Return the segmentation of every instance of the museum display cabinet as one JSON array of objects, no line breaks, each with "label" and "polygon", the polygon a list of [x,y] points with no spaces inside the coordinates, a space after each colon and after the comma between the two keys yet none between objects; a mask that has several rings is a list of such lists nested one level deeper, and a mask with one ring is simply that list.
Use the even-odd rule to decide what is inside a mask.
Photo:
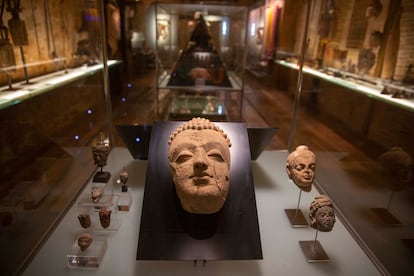
[{"label": "museum display cabinet", "polygon": [[[0,155],[1,170],[0,199],[0,233],[1,269],[3,275],[13,275],[21,270],[33,256],[72,204],[81,189],[96,169],[93,159],[90,146],[94,144],[100,132],[104,133],[105,141],[109,143],[108,112],[107,100],[109,89],[115,87],[122,62],[115,60],[109,60],[103,49],[102,17],[103,11],[100,1],[6,1],[1,1],[0,80],[0,126],[1,130]],[[107,76],[112,76],[114,81],[110,87]]]},{"label": "museum display cabinet", "polygon": [[[146,23],[130,33],[131,52],[135,73],[154,69],[153,91],[157,100],[158,121],[151,124],[112,125],[116,121],[111,113],[111,93],[119,92],[114,85],[119,77],[122,61],[108,60],[115,46],[108,41],[104,31],[110,1],[3,1],[0,49],[0,116],[1,128],[0,243],[2,275],[21,275],[135,275],[139,274],[176,275],[413,275],[414,240],[413,117],[413,33],[414,3],[409,0],[335,0],[258,0],[251,6],[206,1],[195,4],[191,1],[177,2],[128,1],[128,5],[147,9],[138,13],[142,18],[128,17],[129,25],[135,20]],[[222,217],[207,219],[184,216],[178,207],[168,167],[166,153],[168,135],[180,122],[196,116],[208,117],[228,132],[232,145],[231,188]],[[330,196],[337,220],[331,232],[319,231],[308,225],[294,227],[284,211],[295,207],[303,212],[306,224],[310,221],[310,205],[319,194]],[[307,145],[316,155],[315,183],[310,191],[302,193],[287,174],[286,162],[290,153],[300,145]],[[277,148],[257,150],[251,126],[244,122],[244,112],[254,110],[255,103],[265,125],[279,138]],[[260,92],[245,85],[245,70],[264,85],[277,89],[256,100]],[[302,244],[317,244],[327,253],[324,258],[310,260]],[[93,243],[83,251],[79,244],[84,233]],[[112,131],[117,131],[123,143],[114,147]],[[93,151],[98,145],[104,147],[104,162]],[[265,100],[279,108],[260,110]],[[100,171],[108,176],[102,182],[94,178]],[[136,120],[122,117],[123,122]],[[241,104],[248,101],[248,109]],[[128,113],[119,111],[119,117]]]},{"label": "museum display cabinet", "polygon": [[[246,51],[245,42],[245,35],[247,20],[247,7],[243,6],[216,5],[212,4],[186,4],[158,3],[154,5],[155,35],[155,46],[157,58],[157,89],[158,97],[168,97],[171,102],[168,118],[172,120],[187,119],[196,116],[202,116],[221,121],[231,120],[240,121],[243,96],[243,83]],[[238,115],[233,118],[228,118],[228,111],[231,108],[238,110]]]},{"label": "museum display cabinet", "polygon": [[[414,116],[413,55],[412,39],[414,32],[413,27],[413,1],[377,1],[267,1],[251,10],[249,25],[251,40],[255,47],[248,56],[257,55],[257,28],[264,27],[265,35],[268,21],[273,21],[275,50],[272,54],[273,65],[266,72],[271,75],[269,82],[294,100],[290,138],[288,147],[290,151],[297,145],[305,143],[318,155],[317,186],[320,191],[333,199],[347,226],[368,254],[382,270],[393,275],[411,274],[414,268],[410,263],[414,253],[413,248],[413,167],[412,159],[414,152],[412,140]],[[268,57],[266,51],[261,50],[259,62]],[[269,9],[273,9],[277,19],[271,16]]]}]

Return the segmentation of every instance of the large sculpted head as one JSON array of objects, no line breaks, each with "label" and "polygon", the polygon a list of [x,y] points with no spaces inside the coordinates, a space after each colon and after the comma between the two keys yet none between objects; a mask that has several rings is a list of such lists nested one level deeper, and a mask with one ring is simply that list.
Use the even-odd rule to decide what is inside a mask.
[{"label": "large sculpted head", "polygon": [[230,151],[231,143],[227,135],[215,124],[204,118],[194,118],[179,127],[171,133],[168,143],[169,143],[168,157],[170,168],[178,197],[184,210],[190,213],[197,214],[212,214],[218,212],[222,207],[227,197],[229,186],[230,162]]},{"label": "large sculpted head", "polygon": [[313,203],[311,203],[309,216],[310,218],[310,224],[312,228],[319,230],[323,232],[327,232],[331,231],[334,225],[336,220],[334,212],[334,207],[332,202],[330,198],[324,195],[319,195],[314,198]]},{"label": "large sculpted head", "polygon": [[312,185],[314,181],[315,176],[316,164],[316,157],[314,153],[305,145],[301,145],[296,148],[296,150],[289,154],[286,164],[286,171],[290,179],[302,190],[306,192],[311,191]]}]

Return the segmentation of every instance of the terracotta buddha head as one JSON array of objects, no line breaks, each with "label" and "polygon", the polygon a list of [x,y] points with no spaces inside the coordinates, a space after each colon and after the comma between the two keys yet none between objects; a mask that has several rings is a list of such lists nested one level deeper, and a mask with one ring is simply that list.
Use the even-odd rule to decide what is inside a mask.
[{"label": "terracotta buddha head", "polygon": [[190,213],[199,214],[210,214],[218,212],[224,204],[229,190],[230,158],[230,151],[231,143],[227,135],[215,124],[204,118],[195,118],[185,123],[172,132],[168,141],[169,145],[168,156],[169,164],[177,194],[183,209]]}]

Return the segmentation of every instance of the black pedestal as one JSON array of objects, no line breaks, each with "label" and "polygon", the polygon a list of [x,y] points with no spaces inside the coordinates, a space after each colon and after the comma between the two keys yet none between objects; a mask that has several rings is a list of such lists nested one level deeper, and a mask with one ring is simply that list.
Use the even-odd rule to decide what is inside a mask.
[{"label": "black pedestal", "polygon": [[93,182],[100,183],[107,183],[109,180],[111,176],[110,172],[106,171],[98,171],[95,175],[93,179]]},{"label": "black pedestal", "polygon": [[249,144],[245,125],[238,123],[217,123],[229,136],[232,143],[231,154],[230,187],[227,199],[223,207],[218,213],[210,215],[200,215],[190,214],[183,210],[176,195],[174,184],[169,169],[167,156],[168,150],[168,138],[171,132],[184,122],[164,122],[153,125],[150,146],[140,229],[137,256],[137,260],[216,260],[263,259],[261,246],[250,158]]}]

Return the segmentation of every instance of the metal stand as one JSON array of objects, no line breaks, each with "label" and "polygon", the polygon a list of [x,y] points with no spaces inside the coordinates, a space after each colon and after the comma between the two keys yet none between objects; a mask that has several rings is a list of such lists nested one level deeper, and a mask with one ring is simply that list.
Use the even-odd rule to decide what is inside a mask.
[{"label": "metal stand", "polygon": [[388,201],[387,206],[386,208],[371,208],[371,209],[381,220],[384,224],[389,225],[400,225],[402,224],[400,220],[398,219],[389,211],[392,201],[395,192],[393,190],[390,195],[390,197]]},{"label": "metal stand", "polygon": [[312,241],[299,241],[299,243],[304,254],[307,259],[308,262],[325,262],[330,260],[328,256],[319,241],[317,240],[318,230],[316,230],[315,239]]},{"label": "metal stand", "polygon": [[297,208],[295,209],[285,209],[285,212],[289,220],[291,225],[293,228],[297,228],[308,227],[308,223],[304,215],[300,209],[299,208],[302,190],[300,190],[297,206]]}]

